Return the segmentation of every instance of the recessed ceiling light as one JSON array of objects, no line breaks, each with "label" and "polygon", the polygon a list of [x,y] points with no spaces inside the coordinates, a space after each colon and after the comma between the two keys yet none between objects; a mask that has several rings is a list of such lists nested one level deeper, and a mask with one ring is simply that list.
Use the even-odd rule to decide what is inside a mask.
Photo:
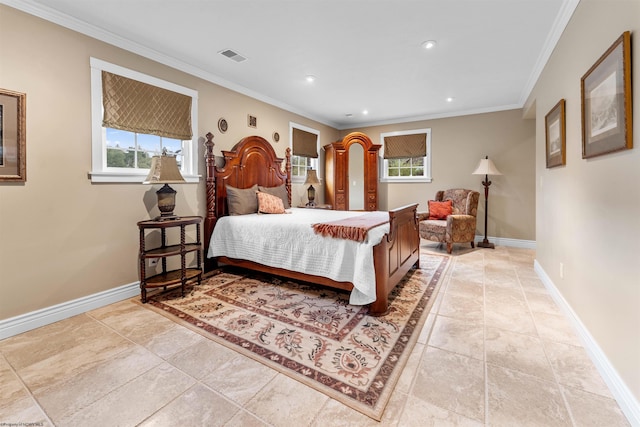
[{"label": "recessed ceiling light", "polygon": [[316,80],[316,77],[313,75],[307,75],[305,78],[307,82],[312,83]]},{"label": "recessed ceiling light", "polygon": [[449,97],[447,98],[446,99],[447,102],[451,102],[455,99],[453,97]]},{"label": "recessed ceiling light", "polygon": [[435,47],[437,43],[435,40],[428,40],[422,43],[422,47],[426,49],[431,49]]},{"label": "recessed ceiling light", "polygon": [[363,110],[362,114],[364,115],[368,115],[368,110]]}]

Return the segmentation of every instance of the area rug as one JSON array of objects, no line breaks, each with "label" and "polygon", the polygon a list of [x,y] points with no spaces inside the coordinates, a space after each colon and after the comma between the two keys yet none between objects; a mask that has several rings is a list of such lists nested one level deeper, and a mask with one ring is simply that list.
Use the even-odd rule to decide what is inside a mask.
[{"label": "area rug", "polygon": [[285,374],[376,420],[380,420],[394,388],[412,350],[433,302],[435,292],[448,265],[449,256],[428,254],[422,251],[419,268],[411,270],[390,296],[390,308],[388,314],[380,317],[369,316],[367,307],[348,305],[349,293],[324,287],[244,270],[221,268],[199,285],[188,286],[184,298],[178,289],[150,296],[147,307],[156,309],[168,317],[187,325],[207,337]]}]

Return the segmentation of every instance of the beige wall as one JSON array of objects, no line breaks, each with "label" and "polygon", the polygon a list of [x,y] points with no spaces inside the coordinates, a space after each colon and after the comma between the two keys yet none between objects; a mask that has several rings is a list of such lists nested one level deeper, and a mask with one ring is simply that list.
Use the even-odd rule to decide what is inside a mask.
[{"label": "beige wall", "polygon": [[[223,149],[229,149],[244,136],[256,134],[270,140],[274,130],[281,134],[280,142],[274,145],[278,155],[283,156],[289,141],[289,121],[319,129],[323,145],[337,139],[338,132],[334,129],[252,99],[5,6],[0,4],[0,87],[27,93],[27,182],[23,184],[0,184],[0,320],[138,281],[138,231],[136,222],[158,214],[154,201],[157,188],[140,184],[92,184],[87,175],[91,166],[90,81],[89,60],[91,56],[191,88],[199,91],[199,137],[213,131],[216,155]],[[173,186],[178,191],[176,212],[180,215],[205,214],[204,183]],[[224,116],[229,124],[229,131],[222,136],[217,129],[217,120]],[[247,128],[247,113],[258,117],[258,129]],[[303,186],[294,186],[294,202],[304,194]],[[200,172],[204,173],[204,165],[201,159]]]},{"label": "beige wall", "polygon": [[[640,148],[638,125],[640,121],[640,39],[640,0],[581,0],[527,103],[536,109],[536,167],[537,201],[536,219],[537,261],[588,330],[636,398],[640,399],[640,240]],[[632,149],[585,160],[581,159],[581,110],[580,79],[617,38],[626,30],[632,31],[633,122],[636,126]],[[566,100],[566,143],[567,164],[563,167],[546,169],[544,117],[562,97]],[[564,278],[560,277],[560,263],[564,263]]]},{"label": "beige wall", "polygon": [[480,192],[477,234],[484,235],[484,176],[472,175],[481,158],[488,155],[503,175],[490,177],[488,236],[535,241],[535,182],[534,177],[535,121],[522,119],[522,110],[507,111],[422,121],[400,124],[361,128],[342,131],[344,135],[352,131],[359,131],[368,135],[375,144],[380,144],[380,133],[416,129],[431,128],[432,150],[432,183],[398,183],[391,185],[380,184],[380,209],[391,209],[411,203],[419,203],[419,210],[427,210],[427,201],[434,198],[437,191],[452,188],[469,188]]}]

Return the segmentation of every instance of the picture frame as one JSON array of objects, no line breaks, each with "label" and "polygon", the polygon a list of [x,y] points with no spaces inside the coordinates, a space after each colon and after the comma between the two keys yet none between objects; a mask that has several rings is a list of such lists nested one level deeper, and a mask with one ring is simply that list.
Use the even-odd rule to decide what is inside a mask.
[{"label": "picture frame", "polygon": [[247,123],[249,127],[256,128],[257,128],[257,119],[255,116],[249,115],[248,115],[247,119],[248,119]]},{"label": "picture frame", "polygon": [[582,158],[586,159],[621,150],[633,148],[632,127],[632,115],[630,36],[630,31],[622,34],[588,71],[581,79],[582,135]]},{"label": "picture frame", "polygon": [[4,89],[0,89],[0,182],[26,182],[26,94]]},{"label": "picture frame", "polygon": [[549,168],[566,165],[566,129],[565,106],[565,99],[561,99],[549,112],[545,117],[546,153],[546,167]]},{"label": "picture frame", "polygon": [[228,124],[226,119],[224,118],[220,118],[218,121],[218,128],[220,132],[224,134],[228,129]]}]

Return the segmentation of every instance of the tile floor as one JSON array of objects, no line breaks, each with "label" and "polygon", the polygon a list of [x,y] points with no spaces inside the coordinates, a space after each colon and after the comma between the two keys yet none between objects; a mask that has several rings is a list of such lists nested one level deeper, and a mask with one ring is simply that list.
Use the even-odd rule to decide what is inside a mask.
[{"label": "tile floor", "polygon": [[[153,312],[127,300],[0,341],[0,423],[34,423],[61,426],[178,426],[265,426],[426,426],[430,425],[497,426],[622,426],[629,425],[566,319],[533,271],[534,250],[503,248],[473,250],[455,246],[453,259],[424,328],[380,424],[312,389],[209,340]],[[436,244],[422,242],[429,250],[442,251]]]}]

